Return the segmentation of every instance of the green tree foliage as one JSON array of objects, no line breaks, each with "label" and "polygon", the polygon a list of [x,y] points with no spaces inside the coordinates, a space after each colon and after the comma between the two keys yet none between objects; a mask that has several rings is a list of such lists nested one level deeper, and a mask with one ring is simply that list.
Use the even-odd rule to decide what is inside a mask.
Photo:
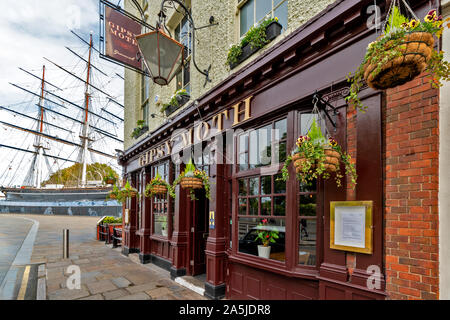
[{"label": "green tree foliage", "polygon": [[[78,186],[82,176],[82,163],[76,163],[70,167],[63,169],[59,170],[50,176],[48,180],[45,181],[41,184],[44,186],[48,184],[61,184],[67,187],[74,187]],[[88,181],[103,181],[104,177],[111,174],[117,178],[118,180],[119,176],[110,166],[100,163],[92,163],[94,164],[87,165],[86,174]]]}]

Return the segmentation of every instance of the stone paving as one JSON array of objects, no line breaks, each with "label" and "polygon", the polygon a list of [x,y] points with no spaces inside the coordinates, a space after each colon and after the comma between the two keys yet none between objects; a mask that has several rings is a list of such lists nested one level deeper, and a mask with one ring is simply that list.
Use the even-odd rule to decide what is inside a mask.
[{"label": "stone paving", "polygon": [[[46,263],[47,271],[47,296],[49,300],[148,300],[152,299],[163,300],[202,300],[206,298],[172,281],[168,271],[151,264],[141,265],[136,254],[127,257],[121,254],[121,247],[114,249],[100,241],[96,241],[96,223],[99,217],[26,215],[13,215],[19,217],[24,217],[40,221],[39,229],[34,246],[31,263]],[[72,273],[67,273],[67,268],[72,265],[79,266],[81,273],[81,289],[67,289],[67,281]],[[70,242],[69,259],[62,259],[62,229],[70,229]]]}]

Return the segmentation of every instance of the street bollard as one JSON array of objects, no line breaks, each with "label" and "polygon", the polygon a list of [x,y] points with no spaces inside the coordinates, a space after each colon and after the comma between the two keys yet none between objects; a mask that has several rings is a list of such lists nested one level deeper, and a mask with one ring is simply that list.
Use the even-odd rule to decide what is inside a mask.
[{"label": "street bollard", "polygon": [[68,259],[69,257],[69,229],[64,229],[63,232],[63,257],[64,259]]}]

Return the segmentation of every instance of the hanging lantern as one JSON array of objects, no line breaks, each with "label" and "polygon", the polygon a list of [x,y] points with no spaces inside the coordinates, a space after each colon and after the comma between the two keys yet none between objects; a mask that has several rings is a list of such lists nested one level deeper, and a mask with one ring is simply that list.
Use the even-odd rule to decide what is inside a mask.
[{"label": "hanging lantern", "polygon": [[136,37],[139,48],[145,64],[154,82],[162,86],[164,85],[168,85],[178,72],[183,62],[183,51],[184,46],[180,43],[168,36],[159,29],[155,31],[137,36]]}]

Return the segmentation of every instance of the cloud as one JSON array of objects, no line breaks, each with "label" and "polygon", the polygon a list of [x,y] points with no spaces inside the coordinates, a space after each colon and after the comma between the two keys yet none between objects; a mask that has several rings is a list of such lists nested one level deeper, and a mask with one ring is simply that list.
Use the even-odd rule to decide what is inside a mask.
[{"label": "cloud", "polygon": [[[42,58],[47,58],[75,73],[84,79],[86,75],[86,64],[67,50],[66,46],[87,58],[87,46],[69,31],[73,30],[87,41],[91,30],[94,34],[94,46],[98,47],[99,19],[97,0],[2,0],[2,8],[0,12],[0,29],[3,35],[0,47],[0,104],[35,117],[38,111],[35,105],[40,100],[8,84],[15,83],[39,94],[40,81],[19,70],[20,67],[38,76],[42,76],[42,66],[46,64],[46,80],[61,88],[68,89],[63,92],[57,91],[54,93],[83,106],[84,88],[83,83],[71,77]],[[24,138],[24,134],[16,130],[0,126],[0,133],[3,137],[4,144],[13,145],[32,150],[34,138],[31,134]],[[96,74],[92,79],[100,87],[106,86],[106,91],[123,103],[123,82],[119,77],[108,79]],[[23,154],[0,147],[0,172],[15,171]],[[59,125],[74,130],[74,134],[70,135],[62,131],[58,131],[58,136],[79,143],[79,129],[70,122],[47,114],[49,122],[57,121]],[[116,73],[123,74],[123,69],[99,58],[98,54],[94,50],[93,63],[112,76]],[[32,128],[34,122],[0,110],[0,120]],[[106,96],[92,91],[94,105],[91,110],[108,118],[100,109],[107,103]],[[26,170],[24,165],[25,159],[12,184],[21,184]],[[124,146],[108,142],[105,139],[96,143],[97,148],[106,148],[111,146],[122,149]],[[123,126],[115,127],[106,125],[105,131],[116,133],[123,140]],[[75,108],[60,109],[74,117],[83,115],[81,111]],[[122,109],[109,103],[108,110],[115,114],[123,115]],[[68,156],[72,153],[70,148],[66,148],[50,153]],[[93,119],[100,127],[102,121]],[[0,185],[5,183],[6,179],[2,180],[0,175]],[[47,90],[55,89],[47,85]],[[61,102],[57,99],[50,99]]]}]

